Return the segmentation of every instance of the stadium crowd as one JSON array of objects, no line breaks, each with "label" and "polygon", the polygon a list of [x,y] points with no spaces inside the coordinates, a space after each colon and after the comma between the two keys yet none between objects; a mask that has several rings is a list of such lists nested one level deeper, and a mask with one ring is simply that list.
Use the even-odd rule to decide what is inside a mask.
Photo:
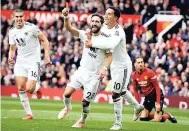
[{"label": "stadium crowd", "polygon": [[[158,75],[158,79],[165,95],[172,95],[189,97],[189,26],[187,26],[185,30],[180,29],[177,33],[167,35],[167,39],[165,40],[158,41],[153,37],[146,42],[144,33],[147,31],[142,27],[140,23],[133,24],[129,19],[127,23],[121,23],[126,33],[127,39],[127,49],[132,61],[137,54],[142,54],[146,63],[146,67],[153,69]],[[65,88],[70,76],[77,68],[81,59],[83,45],[78,38],[71,36],[63,27],[63,17],[56,20],[51,24],[46,24],[40,25],[35,18],[31,17],[27,21],[38,25],[43,33],[47,36],[51,46],[51,58],[53,65],[49,69],[44,67],[44,61],[42,61],[41,68],[41,85],[45,88],[49,87],[56,88]],[[174,8],[170,4],[170,0],[164,0],[164,3],[160,3],[161,0],[140,0],[141,1],[135,0],[132,1],[128,0],[92,0],[89,2],[86,0],[70,0],[70,10],[73,12],[88,12],[92,13],[95,12],[104,13],[104,9],[111,5],[119,7],[123,14],[142,14],[146,19],[143,18],[144,22],[154,15],[159,10],[171,10]],[[9,47],[8,40],[8,30],[13,26],[13,21],[2,16],[1,17],[1,85],[13,85],[15,84],[13,72],[13,67],[9,67],[7,63]],[[20,8],[26,10],[55,11],[61,11],[65,6],[65,0],[46,0],[36,1],[28,0],[24,1],[20,0],[8,0],[6,1],[2,1],[2,10]],[[103,80],[102,87],[98,90],[105,90],[112,85],[111,84],[110,75],[107,75]],[[86,29],[87,25],[86,21],[79,23],[73,20],[71,24],[80,29]],[[183,11],[181,7],[185,5],[181,4],[173,9],[179,9],[184,16],[185,10]],[[44,58],[44,50],[42,49],[41,57]]]}]

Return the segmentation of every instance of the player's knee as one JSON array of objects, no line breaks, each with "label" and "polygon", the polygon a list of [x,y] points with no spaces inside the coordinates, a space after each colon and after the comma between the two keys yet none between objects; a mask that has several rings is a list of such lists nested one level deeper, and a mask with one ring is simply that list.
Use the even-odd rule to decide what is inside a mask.
[{"label": "player's knee", "polygon": [[33,83],[30,82],[26,83],[26,91],[31,94],[33,93],[36,87],[36,83]]},{"label": "player's knee", "polygon": [[149,117],[143,117],[139,119],[141,120],[139,121],[149,121]]},{"label": "player's knee", "polygon": [[24,86],[18,86],[18,90],[21,91],[25,91],[26,90]]},{"label": "player's knee", "polygon": [[27,85],[26,90],[28,93],[32,94],[34,92],[36,85]]},{"label": "player's knee", "polygon": [[32,94],[33,93],[35,89],[33,88],[28,88],[26,89],[28,93]]},{"label": "player's knee", "polygon": [[66,91],[63,95],[65,96],[63,97],[70,98],[71,96],[71,94],[70,93],[66,93]]},{"label": "player's knee", "polygon": [[112,96],[113,102],[116,102],[120,100],[120,94],[113,92],[112,91]]},{"label": "player's knee", "polygon": [[74,91],[75,93],[75,89],[71,87],[66,87],[66,88],[63,95],[67,98],[70,98],[73,93]]},{"label": "player's knee", "polygon": [[162,118],[159,117],[158,119],[157,117],[153,119],[155,120],[153,121],[157,122],[161,122]]},{"label": "player's knee", "polygon": [[159,113],[155,113],[154,117],[154,121],[157,122],[161,122],[162,118],[162,115],[160,111]]},{"label": "player's knee", "polygon": [[85,100],[82,100],[82,103],[83,107],[88,107],[89,105],[91,103]]},{"label": "player's knee", "polygon": [[26,89],[26,84],[17,82],[16,85],[19,91],[25,91]]}]

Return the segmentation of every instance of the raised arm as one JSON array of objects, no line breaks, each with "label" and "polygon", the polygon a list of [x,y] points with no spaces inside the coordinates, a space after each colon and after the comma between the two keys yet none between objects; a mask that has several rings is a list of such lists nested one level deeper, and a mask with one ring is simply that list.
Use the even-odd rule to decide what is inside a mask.
[{"label": "raised arm", "polygon": [[79,30],[75,28],[72,26],[70,21],[69,18],[68,13],[69,15],[69,10],[68,3],[66,3],[66,9],[65,7],[62,11],[62,13],[64,17],[64,27],[73,35],[77,37],[79,37]]}]

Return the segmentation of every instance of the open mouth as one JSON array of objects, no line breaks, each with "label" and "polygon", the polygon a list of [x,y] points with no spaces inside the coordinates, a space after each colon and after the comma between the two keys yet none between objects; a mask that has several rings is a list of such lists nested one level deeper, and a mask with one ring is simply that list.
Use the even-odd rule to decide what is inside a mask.
[{"label": "open mouth", "polygon": [[92,29],[97,29],[97,27],[95,26],[93,26]]}]

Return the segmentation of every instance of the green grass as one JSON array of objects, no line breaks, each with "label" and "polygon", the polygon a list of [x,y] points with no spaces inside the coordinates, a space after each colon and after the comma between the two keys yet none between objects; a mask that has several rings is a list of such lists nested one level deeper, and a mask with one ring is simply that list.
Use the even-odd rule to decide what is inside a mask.
[{"label": "green grass", "polygon": [[[20,119],[26,115],[21,104],[18,98],[1,97],[1,130],[4,131],[108,131],[114,122],[113,105],[107,104],[97,104],[91,103],[91,110],[89,115],[87,119],[87,123],[84,128],[80,129],[71,128],[72,125],[79,119],[81,110],[81,103],[77,102],[72,103],[73,109],[64,120],[57,120],[57,116],[59,112],[63,107],[62,101],[42,100],[30,100],[30,104],[34,115],[34,120],[28,121]],[[133,109],[131,106],[124,106],[123,115],[123,131],[189,131],[189,110],[181,110],[173,108],[169,108],[165,109],[165,112],[169,112],[173,114],[177,119],[178,123],[177,124],[173,124],[168,121],[164,123],[156,123],[152,121],[150,122],[145,122],[135,121],[137,122],[132,121],[132,117]]]}]

